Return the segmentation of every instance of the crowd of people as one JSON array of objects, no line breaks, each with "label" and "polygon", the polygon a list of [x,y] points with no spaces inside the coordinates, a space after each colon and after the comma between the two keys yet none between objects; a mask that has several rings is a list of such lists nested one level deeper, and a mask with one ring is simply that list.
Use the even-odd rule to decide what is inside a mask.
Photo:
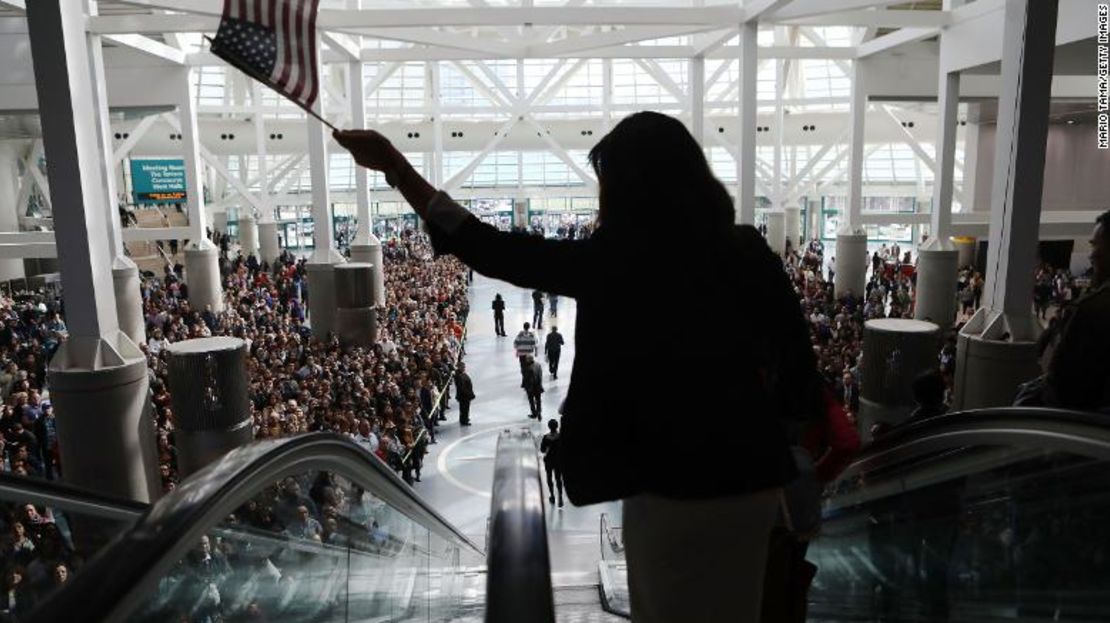
[{"label": "crowd of people", "polygon": [[[180,478],[175,437],[176,421],[168,375],[168,345],[179,340],[217,335],[235,336],[247,341],[250,412],[256,439],[286,436],[312,431],[330,431],[347,435],[398,471],[410,483],[418,481],[424,452],[450,403],[450,383],[461,354],[468,307],[466,270],[451,257],[433,257],[427,237],[410,229],[384,243],[386,305],[378,311],[379,340],[372,348],[342,347],[336,339],[317,340],[306,323],[307,297],[311,295],[304,261],[286,252],[270,267],[253,256],[232,255],[224,237],[218,237],[225,310],[192,309],[180,265],[167,265],[162,276],[142,275],[141,292],[148,339],[141,347],[147,356],[160,477],[165,491],[174,490]],[[55,418],[46,383],[47,362],[67,335],[60,298],[44,289],[0,298],[0,470],[13,474],[54,479],[61,475]],[[62,517],[60,528],[49,510],[32,505],[1,504],[0,520],[5,596],[0,602],[0,616],[19,616],[62,581],[80,560]]]},{"label": "crowd of people", "polygon": [[448,389],[437,405],[435,396],[447,387],[462,346],[463,324],[469,311],[464,267],[451,257],[432,258],[427,238],[410,229],[384,243],[386,306],[378,312],[379,341],[371,348],[342,347],[336,339],[318,340],[305,323],[306,296],[310,296],[305,260],[286,252],[270,267],[254,258],[221,253],[220,265],[225,299],[225,311],[193,310],[182,293],[180,273],[170,266],[162,279],[144,279],[142,285],[149,337],[146,347],[159,434],[159,462],[166,489],[172,489],[178,477],[173,441],[173,419],[165,345],[179,340],[225,334],[247,340],[249,354],[247,366],[255,438],[281,437],[312,431],[330,431],[349,435],[413,481],[418,480],[424,444],[434,440],[434,430],[449,397]]}]

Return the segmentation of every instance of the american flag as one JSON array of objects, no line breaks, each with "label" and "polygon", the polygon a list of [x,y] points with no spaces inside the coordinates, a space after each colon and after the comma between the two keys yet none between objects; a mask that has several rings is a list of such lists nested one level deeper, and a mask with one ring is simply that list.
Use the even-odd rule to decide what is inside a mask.
[{"label": "american flag", "polygon": [[319,0],[225,0],[221,22],[215,38],[211,43],[211,52],[255,79],[266,84],[314,115],[312,108],[319,92],[316,32],[316,19]]}]

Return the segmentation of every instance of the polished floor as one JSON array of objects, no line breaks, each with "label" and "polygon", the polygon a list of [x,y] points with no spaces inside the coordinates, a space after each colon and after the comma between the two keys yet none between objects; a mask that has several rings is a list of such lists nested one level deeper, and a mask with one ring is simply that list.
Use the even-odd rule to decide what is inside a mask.
[{"label": "polished floor", "polygon": [[[532,320],[532,292],[476,274],[470,292],[471,312],[468,322],[465,360],[477,397],[471,407],[471,427],[464,429],[459,426],[457,405],[453,399],[445,421],[438,430],[436,445],[430,446],[421,480],[414,489],[445,517],[478,543],[483,542],[489,514],[496,441],[500,431],[516,427],[529,427],[538,440],[546,430],[546,419],[558,417],[558,407],[564,398],[574,357],[575,300],[560,297],[557,318],[551,318],[549,308],[543,329],[536,334],[542,344],[551,326],[557,326],[567,342],[562,352],[559,378],[555,380],[545,373],[545,392],[543,396],[543,423],[528,418],[528,403],[520,384],[519,364],[511,342],[524,323]],[[568,501],[564,509],[546,507],[554,583],[558,586],[595,585],[598,581],[597,563],[601,556],[599,534],[601,514],[606,512],[615,524],[620,525],[620,503],[611,503],[575,508]],[[496,337],[494,330],[491,303],[498,292],[506,302],[505,327],[509,337]]]}]

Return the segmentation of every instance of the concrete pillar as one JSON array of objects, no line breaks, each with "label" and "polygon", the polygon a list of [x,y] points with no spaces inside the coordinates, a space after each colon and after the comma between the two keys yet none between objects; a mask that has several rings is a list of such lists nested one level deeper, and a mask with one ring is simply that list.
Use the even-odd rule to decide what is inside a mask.
[{"label": "concrete pillar", "polygon": [[914,319],[932,321],[944,329],[950,328],[955,320],[956,306],[956,287],[958,267],[958,252],[949,240],[931,236],[918,250]]},{"label": "concrete pillar", "polygon": [[860,233],[838,233],[835,242],[835,263],[834,292],[836,297],[840,298],[850,295],[862,298],[866,290],[866,273],[868,265],[867,240],[866,234]]},{"label": "concrete pillar", "polygon": [[977,239],[973,237],[956,237],[951,240],[958,253],[958,267],[972,266],[975,261],[977,243]]},{"label": "concrete pillar", "polygon": [[[334,281],[334,266],[345,262],[345,258],[335,249],[335,245],[328,179],[328,169],[329,165],[326,147],[327,140],[323,123],[309,115],[307,119],[307,131],[312,189],[312,207],[314,251],[306,266],[307,271],[309,324],[315,336],[323,340],[334,328],[336,311]],[[314,105],[315,113],[324,115],[319,97]],[[322,70],[319,75],[327,75]]]},{"label": "concrete pillar", "polygon": [[374,292],[374,266],[368,263],[352,263],[335,265],[334,274],[336,307],[335,330],[341,344],[369,347],[376,342],[377,328]]},{"label": "concrete pillar", "polygon": [[807,241],[815,238],[822,239],[824,234],[821,230],[822,218],[821,214],[822,210],[822,202],[820,197],[807,198],[807,214],[808,222],[806,235]]},{"label": "concrete pillar", "polygon": [[921,197],[918,201],[931,206],[931,236],[918,250],[917,274],[914,318],[921,320],[930,320],[945,329],[950,328],[955,318],[956,306],[955,300],[958,264],[958,252],[950,240],[955,166],[955,150],[960,77],[958,72],[941,73],[938,88],[938,101],[940,108],[940,117],[938,121],[938,153],[933,198]]},{"label": "concrete pillar", "polygon": [[850,102],[850,140],[847,206],[836,240],[836,270],[834,282],[835,295],[839,298],[848,295],[863,296],[866,284],[867,254],[867,237],[861,221],[862,203],[862,184],[864,153],[864,127],[867,104],[867,97],[862,78],[856,62],[852,66],[852,84]]},{"label": "concrete pillar", "polygon": [[529,224],[528,220],[528,204],[527,199],[517,198],[513,198],[513,226],[520,228],[528,228]]},{"label": "concrete pillar", "polygon": [[184,257],[185,280],[188,287],[188,301],[195,311],[202,312],[209,306],[215,314],[224,310],[222,287],[218,262],[219,249],[205,237],[198,240],[191,240],[185,250]]},{"label": "concrete pillar", "polygon": [[221,233],[227,233],[228,216],[225,210],[222,212],[214,212],[212,215],[212,227],[213,231]]},{"label": "concrete pillar", "polygon": [[[1,141],[0,146],[0,232],[19,232],[18,210],[26,207],[18,205],[20,197],[18,179],[18,162],[22,151],[21,147],[24,141]],[[18,258],[5,258],[0,260],[0,281],[6,281],[14,279],[20,279],[26,276],[22,259]]]},{"label": "concrete pillar", "polygon": [[371,232],[366,243],[352,244],[350,248],[350,262],[367,263],[373,266],[373,298],[375,306],[385,306],[386,300],[383,249],[380,242]]},{"label": "concrete pillar", "polygon": [[941,330],[935,323],[905,319],[877,319],[867,321],[864,328],[863,355],[861,367],[859,429],[865,441],[870,441],[870,427],[877,422],[885,422],[892,425],[904,421],[915,408],[911,390],[913,380],[920,374],[936,367],[941,344]]},{"label": "concrete pillar", "polygon": [[26,14],[49,179],[56,181],[50,190],[69,335],[50,362],[46,381],[57,411],[57,426],[63,478],[72,484],[143,502],[153,501],[160,491],[154,442],[153,421],[147,409],[148,381],[145,357],[134,342],[119,328],[113,279],[105,267],[112,265],[108,218],[116,203],[104,187],[108,165],[98,136],[106,102],[97,96],[93,76],[103,74],[102,68],[94,68],[85,26],[87,14],[66,0],[44,0],[28,4]]},{"label": "concrete pillar", "polygon": [[691,133],[699,145],[704,145],[705,101],[705,58],[702,54],[689,59],[689,93],[690,129]]},{"label": "concrete pillar", "polygon": [[784,221],[785,237],[789,242],[793,249],[797,250],[805,246],[802,236],[801,219],[801,208],[796,205],[789,205],[784,208]]},{"label": "concrete pillar", "polygon": [[309,322],[313,335],[321,339],[325,339],[329,333],[334,330],[336,313],[335,282],[334,268],[341,262],[310,262],[306,264],[307,274]]},{"label": "concrete pillar", "polygon": [[135,344],[145,344],[147,339],[145,331],[145,320],[143,312],[140,275],[137,265],[127,257],[121,256],[114,260],[112,271],[113,281],[113,288],[116,299],[116,308],[120,330],[124,332]]},{"label": "concrete pillar", "polygon": [[767,233],[766,238],[768,244],[775,253],[783,256],[784,250],[786,233],[785,226],[785,215],[783,211],[774,209],[766,212]]},{"label": "concrete pillar", "polygon": [[278,236],[278,224],[274,221],[263,221],[257,224],[259,255],[261,261],[271,264],[278,259],[281,253]]},{"label": "concrete pillar", "polygon": [[259,251],[259,235],[258,224],[254,216],[248,210],[244,210],[238,220],[238,237],[241,252],[244,257],[251,255],[258,255]]},{"label": "concrete pillar", "polygon": [[955,408],[966,409],[1012,404],[1018,385],[1039,375],[1036,343],[1042,328],[1032,311],[1031,296],[1037,255],[1058,5],[1057,0],[1008,0],[1004,5],[1003,47],[990,226],[990,239],[983,306],[962,329],[958,339]]},{"label": "concrete pillar", "polygon": [[737,172],[736,215],[738,223],[755,225],[755,201],[756,131],[758,56],[758,22],[752,21],[739,24],[739,111]]},{"label": "concrete pillar", "polygon": [[176,418],[175,441],[178,452],[178,464],[182,476],[186,476],[215,461],[231,450],[250,443],[253,437],[246,368],[247,350],[246,341],[231,337],[208,337],[177,342],[167,347],[169,354],[169,388]]}]

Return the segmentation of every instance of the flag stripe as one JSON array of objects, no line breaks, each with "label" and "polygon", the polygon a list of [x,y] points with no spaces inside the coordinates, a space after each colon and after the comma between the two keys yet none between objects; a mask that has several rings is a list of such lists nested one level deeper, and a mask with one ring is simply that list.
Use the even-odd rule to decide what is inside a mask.
[{"label": "flag stripe", "polygon": [[269,20],[269,13],[265,10],[268,8],[268,4],[262,0],[254,0],[255,8],[255,12],[258,16],[258,20],[261,25],[267,28],[271,27]]},{"label": "flag stripe", "polygon": [[281,28],[279,31],[279,38],[282,42],[283,52],[281,59],[282,68],[278,83],[282,89],[286,89],[292,72],[291,63],[291,42],[290,29],[291,11],[287,0],[283,0],[282,5]]},{"label": "flag stripe", "polygon": [[254,10],[254,4],[248,0],[243,0],[244,5],[244,10],[245,20],[249,22],[257,22],[258,17]]},{"label": "flag stripe", "polygon": [[[270,79],[274,84],[278,84],[280,78],[283,65],[283,58],[285,43],[285,39],[280,30],[281,24],[281,7],[276,0],[269,0],[269,10],[271,17],[272,26],[276,34],[275,40],[276,46],[275,63],[272,69]],[[280,5],[284,5],[283,1]]]},{"label": "flag stripe", "polygon": [[318,80],[318,74],[316,20],[318,13],[318,0],[311,0],[309,12],[308,33],[308,45],[306,50],[307,64],[313,69],[309,72],[311,87],[304,99],[310,108],[317,98],[319,89]]},{"label": "flag stripe", "polygon": [[239,0],[225,0],[223,14],[225,18],[239,19],[238,7],[239,5]]},{"label": "flag stripe", "polygon": [[303,101],[302,95],[304,90],[305,82],[305,74],[309,69],[305,60],[305,48],[306,50],[305,30],[306,18],[305,20],[304,2],[298,3],[293,31],[296,33],[296,44],[295,48],[296,58],[296,64],[298,67],[297,77],[290,92],[292,97]]}]

